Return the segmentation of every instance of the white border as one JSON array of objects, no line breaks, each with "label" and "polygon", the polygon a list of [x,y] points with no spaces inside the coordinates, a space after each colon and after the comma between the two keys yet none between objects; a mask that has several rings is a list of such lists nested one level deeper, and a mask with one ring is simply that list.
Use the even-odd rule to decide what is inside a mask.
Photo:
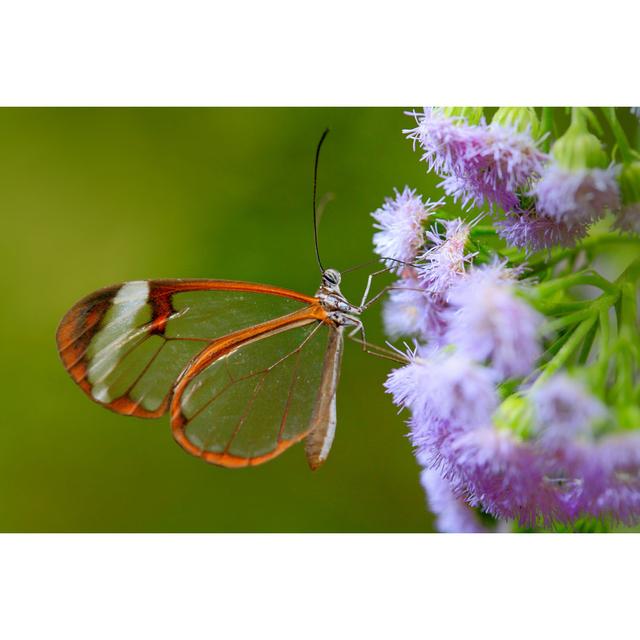
[{"label": "white border", "polygon": [[439,638],[609,638],[632,637],[637,628],[636,576],[640,567],[636,536],[522,535],[333,535],[225,535],[133,536],[4,536],[0,541],[1,587],[0,636],[6,638],[120,639],[125,638],[292,638],[310,640],[333,638],[406,639],[418,637]]},{"label": "white border", "polygon": [[89,3],[84,0],[24,0],[0,6],[0,105],[321,105],[524,104],[635,104],[640,101],[637,79],[637,17],[629,0],[566,2],[538,0],[534,3],[516,3],[511,0],[459,0],[455,2],[323,0],[311,3],[290,0],[215,2],[200,0],[115,0]]}]

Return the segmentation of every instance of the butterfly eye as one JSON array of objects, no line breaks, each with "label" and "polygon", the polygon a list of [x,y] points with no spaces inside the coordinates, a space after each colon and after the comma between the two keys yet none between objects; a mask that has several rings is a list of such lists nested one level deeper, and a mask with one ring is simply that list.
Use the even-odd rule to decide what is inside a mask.
[{"label": "butterfly eye", "polygon": [[333,269],[326,269],[323,274],[323,279],[326,284],[334,286],[340,284],[341,277],[339,272]]}]

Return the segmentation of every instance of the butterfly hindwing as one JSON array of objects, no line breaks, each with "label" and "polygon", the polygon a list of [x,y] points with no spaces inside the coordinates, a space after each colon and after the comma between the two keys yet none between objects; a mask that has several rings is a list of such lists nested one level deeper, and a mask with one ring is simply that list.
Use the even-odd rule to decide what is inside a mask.
[{"label": "butterfly hindwing", "polygon": [[212,344],[193,360],[177,384],[171,405],[172,428],[176,439],[187,451],[212,463],[233,467],[256,465],[271,459],[308,434],[312,426],[312,417],[321,382],[329,329],[325,324],[308,316],[301,321],[295,321],[295,313],[288,318],[264,325],[252,338],[241,332]]}]

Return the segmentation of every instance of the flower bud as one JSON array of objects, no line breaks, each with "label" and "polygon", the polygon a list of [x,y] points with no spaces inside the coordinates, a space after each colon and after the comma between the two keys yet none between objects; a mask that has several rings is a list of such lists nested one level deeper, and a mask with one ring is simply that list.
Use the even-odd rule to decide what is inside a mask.
[{"label": "flower bud", "polygon": [[531,436],[534,430],[534,422],[533,409],[529,400],[517,394],[513,394],[505,399],[498,408],[493,417],[494,424],[497,428],[507,430],[525,439]]},{"label": "flower bud", "polygon": [[552,146],[551,153],[558,166],[565,170],[575,171],[583,169],[605,169],[609,163],[600,140],[588,131],[585,123],[581,120],[574,120],[566,132]]},{"label": "flower bud", "polygon": [[539,121],[533,107],[500,107],[493,116],[492,120],[492,124],[505,127],[512,127],[522,134],[528,132],[535,140],[539,133]]}]

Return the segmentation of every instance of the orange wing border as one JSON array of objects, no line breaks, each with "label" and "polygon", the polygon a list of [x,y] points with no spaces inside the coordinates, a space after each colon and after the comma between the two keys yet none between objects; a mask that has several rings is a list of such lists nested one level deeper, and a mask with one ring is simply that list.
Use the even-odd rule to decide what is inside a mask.
[{"label": "orange wing border", "polygon": [[[162,416],[169,407],[173,390],[158,408],[152,411],[146,410],[127,397],[122,397],[108,403],[100,403],[92,395],[92,386],[88,379],[88,363],[86,359],[87,350],[91,341],[100,328],[102,320],[110,308],[116,295],[126,283],[100,289],[81,299],[66,313],[57,329],[56,338],[59,354],[65,368],[76,383],[91,400],[117,413],[145,418],[156,418]],[[149,286],[148,300],[152,313],[149,331],[150,335],[164,335],[168,321],[175,311],[172,304],[172,296],[178,293],[197,291],[241,291],[279,296],[295,300],[308,305],[303,311],[320,308],[317,298],[275,286],[230,280],[192,279],[160,279],[144,281]]]}]

